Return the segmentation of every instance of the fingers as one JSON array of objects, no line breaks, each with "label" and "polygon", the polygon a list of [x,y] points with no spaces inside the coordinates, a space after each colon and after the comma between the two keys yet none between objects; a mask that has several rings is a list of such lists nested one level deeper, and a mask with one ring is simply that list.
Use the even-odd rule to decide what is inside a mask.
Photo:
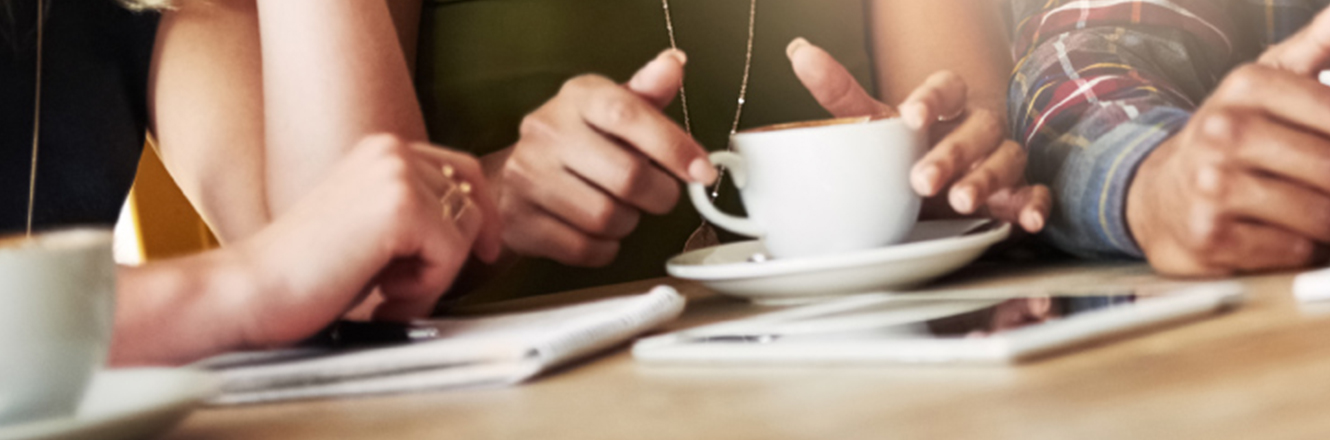
[{"label": "fingers", "polygon": [[579,148],[565,148],[561,150],[565,166],[576,174],[617,199],[641,210],[658,215],[667,213],[676,206],[680,193],[679,184],[667,173],[642,156],[593,133],[586,133],[585,140],[577,143]]},{"label": "fingers", "polygon": [[962,78],[951,71],[942,71],[933,74],[919,87],[913,91],[899,107],[902,117],[906,123],[917,129],[925,129],[938,120],[949,120],[957,118],[966,111],[968,89]]},{"label": "fingers", "polygon": [[398,250],[399,257],[390,263],[379,275],[380,288],[385,302],[375,310],[375,319],[405,321],[428,316],[435,303],[451,284],[464,262],[467,252],[458,250],[469,249],[473,237],[455,227],[452,219],[445,219],[441,212],[442,207],[433,192],[421,186],[417,194],[420,199],[417,203],[420,208],[410,212],[415,212],[415,227],[408,229]]},{"label": "fingers", "polygon": [[1321,242],[1330,242],[1330,197],[1296,184],[1247,172],[1222,173],[1212,170],[1204,170],[1197,184],[1201,192],[1222,206],[1225,213],[1242,219],[1255,220],[1263,224],[1276,226],[1293,233]]},{"label": "fingers", "polygon": [[1330,160],[1330,139],[1298,128],[1279,124],[1262,116],[1249,116],[1235,112],[1231,113],[1209,113],[1199,116],[1204,136],[1208,137],[1212,145],[1234,145],[1233,151],[1217,151],[1225,158],[1234,161],[1233,166],[1253,169],[1296,182],[1330,195]]},{"label": "fingers", "polygon": [[1212,105],[1225,105],[1258,109],[1279,119],[1294,124],[1321,135],[1330,135],[1330,126],[1324,123],[1330,119],[1330,89],[1314,79],[1297,76],[1288,72],[1257,64],[1250,64],[1237,69],[1227,77],[1207,103],[1215,101]]},{"label": "fingers", "polygon": [[1330,63],[1330,12],[1323,11],[1308,25],[1288,39],[1268,49],[1259,59],[1259,63],[1275,68],[1287,70],[1301,76],[1314,77]]},{"label": "fingers", "polygon": [[968,214],[975,212],[979,207],[978,203],[987,199],[994,191],[1014,186],[1023,180],[1026,157],[1025,151],[1013,141],[1006,141],[999,149],[962,177],[951,189],[948,197],[952,207],[959,213]]},{"label": "fingers", "polygon": [[[533,205],[573,227],[580,233],[606,239],[620,239],[631,233],[640,219],[639,212],[617,201],[576,176],[565,173],[537,172],[520,172],[522,168],[517,168],[506,180],[513,191],[523,195],[519,198],[525,203]],[[529,176],[544,176],[537,180],[529,178]],[[526,227],[526,225],[515,225],[515,227]],[[526,165],[514,164],[519,167]]]},{"label": "fingers", "polygon": [[513,213],[510,215],[522,219],[513,223],[521,224],[521,227],[505,229],[504,236],[506,242],[511,243],[515,251],[529,255],[543,255],[561,263],[572,266],[602,267],[613,261],[619,249],[618,241],[599,239],[588,236],[534,207],[527,205],[508,205],[508,199],[505,199],[505,210]]},{"label": "fingers", "polygon": [[706,151],[681,128],[646,100],[602,77],[582,76],[566,83],[564,92],[581,98],[578,110],[582,119],[591,126],[624,142],[658,163],[663,168],[683,180],[709,183],[715,180],[717,173],[708,160]]},{"label": "fingers", "polygon": [[1047,186],[1041,185],[1027,185],[1012,189],[1002,189],[990,196],[985,205],[990,216],[997,219],[1018,224],[1026,231],[1032,233],[1039,233],[1046,224],[1046,220],[1051,213],[1052,199],[1051,192]]},{"label": "fingers", "polygon": [[1208,255],[1211,264],[1232,268],[1241,272],[1287,269],[1307,266],[1313,258],[1314,245],[1311,240],[1290,232],[1277,228],[1241,222],[1231,222],[1213,233],[1206,248],[1214,251],[1203,254]]},{"label": "fingers", "polygon": [[[478,258],[491,263],[496,261],[502,251],[502,221],[488,182],[478,161],[473,157],[464,153],[453,151],[423,143],[413,144],[413,151],[438,170],[437,176],[442,177],[442,170],[445,165],[455,170],[457,174],[453,181],[458,182],[467,182],[472,188],[468,196],[479,216],[479,230],[476,236],[475,251]],[[438,194],[443,195],[442,190]]]},{"label": "fingers", "polygon": [[[927,197],[935,195],[944,187],[967,173],[977,163],[983,160],[995,150],[1006,144],[1012,144],[1019,150],[1019,146],[1010,141],[1004,143],[1005,131],[997,115],[987,110],[976,110],[955,130],[944,138],[913,167],[911,173],[911,182],[916,192]],[[968,206],[973,206],[974,202],[985,198],[986,194],[973,194]],[[1024,152],[1021,151],[1021,160],[1019,173],[1024,171]],[[972,208],[963,212],[972,212]]]},{"label": "fingers", "polygon": [[687,60],[685,53],[676,49],[666,49],[632,76],[626,85],[633,92],[646,99],[658,108],[662,109],[669,105],[678,93],[683,80],[684,70]]},{"label": "fingers", "polygon": [[871,115],[895,115],[896,111],[889,106],[876,100],[862,88],[847,69],[824,50],[802,38],[796,38],[787,47],[786,52],[796,75],[813,96],[822,106],[836,117],[853,117]]}]

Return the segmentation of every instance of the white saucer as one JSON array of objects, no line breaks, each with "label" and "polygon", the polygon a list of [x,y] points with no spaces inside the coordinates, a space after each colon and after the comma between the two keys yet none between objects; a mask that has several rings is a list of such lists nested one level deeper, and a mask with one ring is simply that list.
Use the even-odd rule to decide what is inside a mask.
[{"label": "white saucer", "polygon": [[902,244],[851,253],[788,259],[774,259],[761,262],[749,261],[756,254],[765,255],[765,250],[757,240],[727,244],[693,251],[675,257],[667,262],[667,272],[674,277],[696,281],[719,293],[745,298],[761,304],[782,305],[805,303],[844,295],[897,290],[918,285],[961,268],[979,257],[986,249],[1009,236],[1011,225],[1003,223],[993,228],[990,220],[946,220],[920,222]]},{"label": "white saucer", "polygon": [[0,426],[0,440],[74,440],[78,439],[119,440],[146,439],[169,430],[206,399],[216,394],[218,385],[209,373],[188,369],[127,369],[98,372],[86,394],[76,417],[40,421],[8,426]]}]

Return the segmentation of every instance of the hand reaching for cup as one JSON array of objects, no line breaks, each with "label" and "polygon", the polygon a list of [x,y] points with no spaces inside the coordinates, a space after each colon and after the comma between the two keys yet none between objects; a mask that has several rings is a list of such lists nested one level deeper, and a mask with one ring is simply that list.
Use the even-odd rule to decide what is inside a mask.
[{"label": "hand reaching for cup", "polygon": [[514,146],[486,158],[487,162],[500,162],[489,172],[496,185],[496,196],[505,225],[504,244],[522,255],[549,258],[568,265],[597,267],[611,263],[618,253],[619,241],[635,229],[642,213],[665,214],[675,207],[681,191],[677,179],[710,183],[716,176],[703,148],[661,111],[674,97],[683,78],[684,53],[668,49],[644,67],[626,84],[618,84],[602,76],[584,75],[568,81],[556,96],[523,120],[519,140]]},{"label": "hand reaching for cup", "polygon": [[[1026,231],[1038,232],[1044,227],[1051,208],[1051,193],[1044,185],[1028,185],[1024,178],[1027,154],[1019,144],[1007,138],[1004,121],[998,112],[970,105],[967,100],[967,86],[959,76],[945,71],[932,75],[897,108],[878,101],[863,89],[848,71],[827,52],[799,37],[787,47],[787,54],[797,76],[818,102],[836,117],[876,116],[883,115],[899,116],[912,127],[933,133],[933,148],[912,168],[910,180],[915,191],[926,198],[944,194],[951,209],[962,215],[985,213],[996,218],[1017,223]],[[938,121],[947,123],[945,128]]]}]

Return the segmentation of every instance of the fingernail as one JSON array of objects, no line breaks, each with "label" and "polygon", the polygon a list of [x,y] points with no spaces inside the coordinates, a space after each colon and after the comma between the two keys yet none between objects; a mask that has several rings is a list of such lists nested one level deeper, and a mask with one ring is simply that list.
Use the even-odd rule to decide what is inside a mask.
[{"label": "fingernail", "polygon": [[799,49],[810,44],[805,38],[801,37],[797,37],[789,43],[786,49],[787,57],[792,57],[795,52]]},{"label": "fingernail", "polygon": [[1045,222],[1044,216],[1039,212],[1032,210],[1026,210],[1021,217],[1021,222],[1027,232],[1036,233],[1043,229]]},{"label": "fingernail", "polygon": [[923,123],[919,108],[922,106],[916,102],[909,102],[901,105],[898,109],[900,116],[906,123],[909,127],[917,129],[922,127]]},{"label": "fingernail", "polygon": [[953,188],[950,195],[950,201],[954,209],[961,214],[969,214],[973,212],[975,208],[976,190],[971,186]]},{"label": "fingernail", "polygon": [[686,54],[682,51],[674,48],[670,48],[663,51],[657,56],[658,59],[664,57],[672,57],[681,64],[687,64],[687,58]]},{"label": "fingernail", "polygon": [[940,175],[940,171],[936,165],[930,164],[913,174],[914,177],[913,184],[917,192],[926,197],[930,197],[936,194],[937,190],[935,183],[938,179]]},{"label": "fingernail", "polygon": [[706,184],[711,184],[716,178],[717,173],[713,165],[705,158],[697,158],[689,166],[688,171],[691,178],[696,182]]}]

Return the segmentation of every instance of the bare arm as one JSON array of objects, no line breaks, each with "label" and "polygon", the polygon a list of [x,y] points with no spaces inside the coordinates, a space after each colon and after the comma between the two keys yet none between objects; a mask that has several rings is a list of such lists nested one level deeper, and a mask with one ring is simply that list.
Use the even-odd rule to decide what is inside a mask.
[{"label": "bare arm", "polygon": [[871,38],[878,95],[888,103],[900,103],[932,74],[941,70],[949,70],[959,75],[968,86],[969,103],[1005,114],[1006,92],[1012,66],[1009,43],[1001,21],[1000,5],[1004,2],[989,0],[873,0],[870,7]]},{"label": "bare arm", "polygon": [[427,136],[405,59],[386,2],[357,0],[258,0],[258,8],[263,58],[263,83],[267,149],[268,204],[275,216],[280,214],[313,186],[356,141],[372,133],[389,132],[411,140],[425,140]]},{"label": "bare arm", "polygon": [[[375,318],[401,321],[425,317],[456,276],[491,209],[468,209],[448,214],[439,200],[455,194],[459,180],[471,183],[477,190],[469,195],[473,206],[493,206],[485,197],[487,186],[478,162],[465,154],[441,150],[425,144],[403,142],[391,136],[374,136],[349,150],[324,180],[286,214],[252,236],[223,249],[119,271],[117,305],[111,362],[116,365],[177,364],[232,350],[266,348],[289,345],[307,338],[363,300],[372,287],[378,299]],[[448,177],[441,170],[444,163],[454,166],[456,174]]]},{"label": "bare arm", "polygon": [[165,13],[160,24],[154,56],[149,92],[150,110],[161,156],[176,182],[223,243],[233,242],[254,233],[269,221],[264,186],[263,104],[257,16],[253,0],[182,1],[179,8]]}]

